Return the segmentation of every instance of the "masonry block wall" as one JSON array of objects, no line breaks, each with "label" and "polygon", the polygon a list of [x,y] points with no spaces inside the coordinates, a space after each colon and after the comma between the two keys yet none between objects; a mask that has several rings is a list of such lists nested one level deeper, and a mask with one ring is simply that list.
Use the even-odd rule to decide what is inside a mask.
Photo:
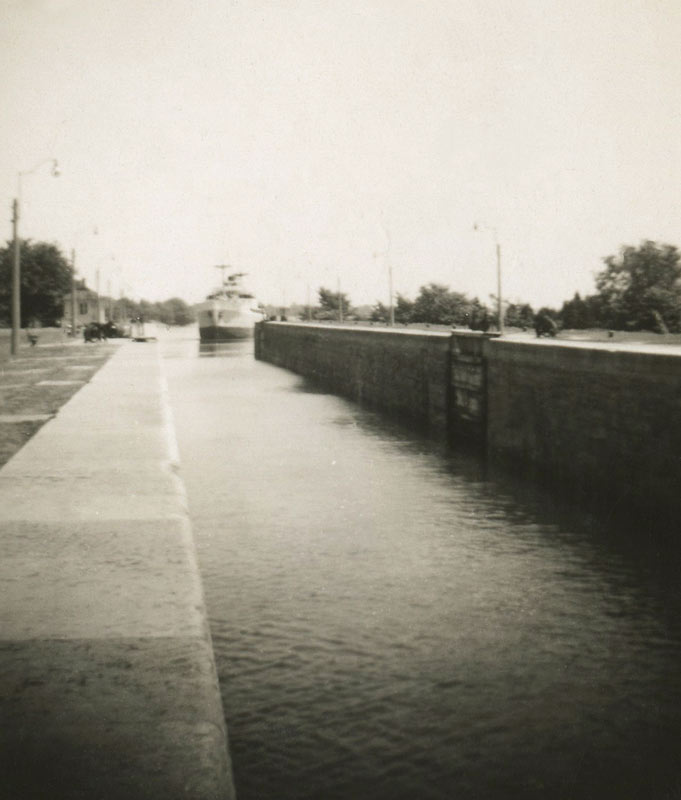
[{"label": "masonry block wall", "polygon": [[533,468],[536,474],[555,481],[569,491],[601,499],[619,511],[631,507],[660,512],[670,520],[681,513],[681,357],[534,341],[513,341],[460,332],[423,333],[384,329],[368,330],[306,324],[260,323],[256,333],[256,356],[314,379],[329,390],[416,422],[453,444],[466,440],[479,443],[492,459]]},{"label": "masonry block wall", "polygon": [[329,325],[278,323],[259,323],[256,330],[256,357],[278,365],[310,378],[331,391],[412,421],[434,433],[446,436],[449,426],[449,359],[450,335],[446,332],[425,333],[402,330],[337,328]]},{"label": "masonry block wall", "polygon": [[681,358],[676,356],[495,340],[485,343],[487,382],[487,445],[490,455],[535,465],[539,472],[592,496],[602,494],[605,503],[626,507],[632,506],[674,514],[681,510]]}]

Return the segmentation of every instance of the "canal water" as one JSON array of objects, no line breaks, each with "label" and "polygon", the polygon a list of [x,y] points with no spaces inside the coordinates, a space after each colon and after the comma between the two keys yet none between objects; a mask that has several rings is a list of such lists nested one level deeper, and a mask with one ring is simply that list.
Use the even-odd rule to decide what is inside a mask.
[{"label": "canal water", "polygon": [[571,798],[681,798],[681,602],[678,553],[656,542],[660,533],[641,523],[633,529],[609,519],[609,509],[587,514],[507,475],[490,476],[476,456],[447,452],[421,436],[341,398],[324,393],[296,375],[253,359],[251,342],[205,347],[186,334],[161,344],[202,573],[223,698],[239,800],[319,798],[345,800]]}]

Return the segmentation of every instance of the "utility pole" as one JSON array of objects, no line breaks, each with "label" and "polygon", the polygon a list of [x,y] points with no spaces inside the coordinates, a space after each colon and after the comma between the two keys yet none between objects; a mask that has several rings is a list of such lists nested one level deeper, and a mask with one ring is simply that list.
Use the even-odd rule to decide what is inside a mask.
[{"label": "utility pole", "polygon": [[394,309],[393,290],[392,267],[390,260],[388,264],[389,286],[390,303],[389,306],[389,323],[390,327],[394,327],[395,321]]},{"label": "utility pole", "polygon": [[374,252],[373,256],[375,258],[381,255],[385,257],[385,263],[387,264],[388,272],[389,294],[389,314],[388,323],[390,327],[394,327],[395,320],[394,309],[394,300],[393,283],[392,264],[390,256],[391,248],[391,240],[390,233],[383,219],[381,225],[386,241],[386,246],[384,251],[380,252]]},{"label": "utility pole", "polygon": [[72,269],[72,280],[71,303],[71,336],[76,337],[76,321],[77,299],[76,270],[76,258],[75,249],[72,249],[71,253]]},{"label": "utility pole", "polygon": [[342,303],[341,288],[340,277],[338,277],[337,282],[337,294],[338,298],[339,316],[339,323],[343,324],[343,314]]},{"label": "utility pole", "polygon": [[502,297],[501,270],[501,247],[497,240],[496,246],[497,268],[497,305],[498,327],[500,336],[504,334],[503,304]]},{"label": "utility pole", "polygon": [[[72,280],[71,301],[71,320],[72,336],[76,336],[78,297],[76,259],[76,249],[74,246],[71,250]],[[91,230],[93,235],[98,235],[98,227],[94,225],[86,228],[76,233],[74,239],[74,244],[78,242],[81,235]]]},{"label": "utility pole", "polygon": [[100,284],[100,270],[99,267],[96,271],[96,282],[97,304],[97,323],[101,322],[101,307]]},{"label": "utility pole", "polygon": [[476,231],[488,230],[493,233],[496,249],[497,290],[497,314],[499,335],[503,335],[504,331],[503,306],[501,271],[501,248],[496,228],[490,227],[476,222],[472,228]]},{"label": "utility pole", "polygon": [[20,243],[18,233],[19,211],[19,201],[17,197],[13,202],[13,259],[12,282],[12,317],[11,350],[11,355],[17,355],[19,348],[19,331],[21,327],[20,286]]}]

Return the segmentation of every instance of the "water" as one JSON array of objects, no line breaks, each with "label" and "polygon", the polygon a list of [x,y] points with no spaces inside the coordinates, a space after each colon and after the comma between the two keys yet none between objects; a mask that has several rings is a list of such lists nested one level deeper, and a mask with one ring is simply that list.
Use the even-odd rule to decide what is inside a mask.
[{"label": "water", "polygon": [[368,800],[410,798],[681,798],[681,705],[678,555],[655,544],[649,529],[627,530],[600,516],[588,516],[506,476],[490,477],[475,457],[448,453],[416,435],[344,400],[318,391],[295,375],[253,360],[250,342],[200,351],[197,341],[175,339],[162,345],[202,571],[240,800],[310,798]]}]

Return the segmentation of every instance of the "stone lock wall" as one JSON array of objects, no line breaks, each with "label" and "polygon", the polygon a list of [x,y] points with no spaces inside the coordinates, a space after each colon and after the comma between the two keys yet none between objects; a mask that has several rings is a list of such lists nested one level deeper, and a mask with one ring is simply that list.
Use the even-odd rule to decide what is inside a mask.
[{"label": "stone lock wall", "polygon": [[486,351],[487,377],[487,446],[490,456],[535,467],[542,474],[590,496],[604,496],[613,507],[636,507],[672,515],[681,511],[681,357],[651,353],[619,351],[593,347],[543,345],[499,340],[488,343]]},{"label": "stone lock wall", "polygon": [[465,441],[480,444],[490,459],[526,467],[570,490],[600,498],[616,507],[661,511],[665,516],[681,513],[681,356],[616,350],[605,347],[528,340],[514,341],[461,331],[435,332],[392,329],[341,328],[329,325],[261,323],[256,333],[256,356],[316,380],[325,388],[415,422],[454,445]]},{"label": "stone lock wall", "polygon": [[395,416],[407,419],[436,434],[446,436],[449,426],[449,361],[450,337],[447,332],[414,332],[406,330],[367,329],[324,325],[280,323],[259,323],[256,327],[255,341],[256,357],[286,368],[313,380],[331,391],[385,411]]},{"label": "stone lock wall", "polygon": [[417,423],[423,428],[449,441],[464,441],[483,444],[486,436],[486,343],[494,336],[464,331],[422,331],[378,328],[374,329],[305,324],[260,323],[256,326],[255,345],[256,357],[310,378],[329,390]]}]

